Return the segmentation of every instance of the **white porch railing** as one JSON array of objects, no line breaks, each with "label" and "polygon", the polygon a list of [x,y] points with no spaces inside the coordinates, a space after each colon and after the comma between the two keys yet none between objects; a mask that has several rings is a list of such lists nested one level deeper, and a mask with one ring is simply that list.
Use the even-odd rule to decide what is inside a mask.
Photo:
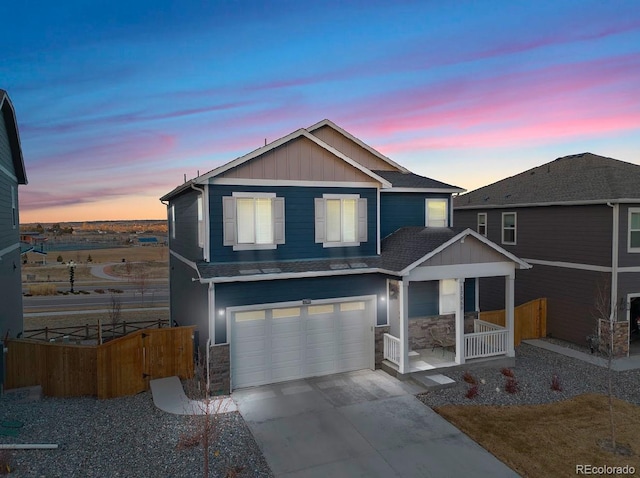
[{"label": "white porch railing", "polygon": [[474,333],[486,332],[498,330],[505,330],[505,328],[496,324],[495,324],[478,319],[474,320]]},{"label": "white porch railing", "polygon": [[[464,334],[464,343],[465,359],[479,358],[505,354],[507,353],[507,347],[508,331],[504,328],[493,324],[489,324],[491,327],[486,331],[469,334]],[[477,324],[484,328],[487,323]]]},{"label": "white porch railing", "polygon": [[389,361],[399,366],[400,364],[400,339],[393,336],[387,333],[383,335],[384,350],[383,355],[384,359]]}]

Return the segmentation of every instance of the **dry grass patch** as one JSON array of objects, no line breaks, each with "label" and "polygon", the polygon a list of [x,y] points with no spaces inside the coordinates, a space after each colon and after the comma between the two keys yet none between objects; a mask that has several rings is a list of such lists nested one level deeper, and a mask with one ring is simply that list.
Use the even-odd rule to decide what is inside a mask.
[{"label": "dry grass patch", "polygon": [[28,289],[30,294],[33,296],[46,296],[57,295],[57,286],[54,284],[47,283],[43,284],[38,284],[30,285]]},{"label": "dry grass patch", "polygon": [[527,477],[576,476],[576,465],[581,464],[597,466],[634,466],[636,470],[634,476],[640,476],[640,406],[616,399],[614,404],[617,441],[631,449],[633,456],[614,455],[602,449],[598,444],[599,440],[609,438],[608,397],[596,394],[584,394],[565,401],[541,405],[503,406],[445,406],[436,408],[437,412],[521,475]]}]

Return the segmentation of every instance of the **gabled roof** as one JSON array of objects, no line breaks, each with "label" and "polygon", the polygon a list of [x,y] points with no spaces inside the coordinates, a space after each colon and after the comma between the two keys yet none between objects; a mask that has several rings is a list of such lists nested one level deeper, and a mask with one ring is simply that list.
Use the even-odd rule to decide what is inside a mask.
[{"label": "gabled roof", "polygon": [[640,201],[640,166],[626,162],[593,154],[588,152],[559,158],[553,161],[457,197],[454,201],[454,208],[459,209],[488,208],[494,207],[561,204],[601,203],[626,201],[635,199]]},{"label": "gabled roof", "polygon": [[532,268],[530,265],[471,229],[455,228],[432,228],[413,226],[401,228],[388,236],[381,243],[382,268],[398,272],[403,275],[456,242],[468,236],[472,236],[509,260],[517,264],[519,268],[524,269]]},{"label": "gabled roof", "polygon": [[191,184],[206,184],[210,178],[213,178],[229,170],[283,145],[293,140],[301,137],[305,137],[356,169],[360,171],[385,187],[391,187],[391,184],[385,179],[342,153],[310,133],[305,129],[301,128],[277,140],[236,159],[222,165],[196,178],[186,182],[161,198],[161,200],[167,200],[179,193],[191,187]]},{"label": "gabled roof", "polygon": [[326,126],[331,128],[340,133],[340,134],[354,142],[380,159],[402,172],[410,172],[408,170],[373,148],[348,132],[331,121],[327,119],[321,121],[305,129],[311,133],[316,130]]},{"label": "gabled roof", "polygon": [[0,88],[0,114],[2,114],[7,130],[15,174],[18,184],[27,184],[26,170],[24,164],[16,118],[14,108],[6,91]]},{"label": "gabled roof", "polygon": [[466,191],[462,188],[444,183],[430,178],[425,177],[409,172],[405,173],[397,171],[390,171],[374,170],[373,172],[389,181],[392,185],[392,189],[402,188],[428,190],[431,192],[457,193]]}]

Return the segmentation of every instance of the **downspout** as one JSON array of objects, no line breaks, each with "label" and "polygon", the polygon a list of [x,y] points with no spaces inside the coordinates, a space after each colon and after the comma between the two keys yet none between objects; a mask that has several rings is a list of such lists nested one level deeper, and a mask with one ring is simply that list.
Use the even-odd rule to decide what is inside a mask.
[{"label": "downspout", "polygon": [[612,234],[612,252],[611,287],[610,310],[610,326],[613,327],[613,323],[616,321],[618,286],[618,272],[619,250],[619,204],[615,203],[607,202],[607,206],[612,207],[613,216],[612,225],[613,229]]},{"label": "downspout", "polygon": [[215,343],[215,317],[216,319],[215,310],[215,287],[213,282],[209,282],[208,291],[208,337],[206,345],[206,354],[207,392],[207,396],[209,396],[210,388],[210,354],[212,338],[213,336],[214,338],[213,342]]}]

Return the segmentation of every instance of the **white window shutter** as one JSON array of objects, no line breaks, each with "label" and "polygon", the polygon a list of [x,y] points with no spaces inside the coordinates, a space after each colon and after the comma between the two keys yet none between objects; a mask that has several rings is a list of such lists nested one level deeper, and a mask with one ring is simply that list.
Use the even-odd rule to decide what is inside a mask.
[{"label": "white window shutter", "polygon": [[325,209],[325,200],[322,198],[314,198],[315,208],[315,243],[323,243],[325,240],[325,226],[326,218]]},{"label": "white window shutter", "polygon": [[236,242],[236,215],[235,198],[231,197],[223,197],[223,246],[233,246]]},{"label": "white window shutter", "polygon": [[284,198],[280,197],[273,198],[274,210],[274,240],[275,244],[285,244],[285,217]]},{"label": "white window shutter", "polygon": [[358,242],[367,242],[367,198],[359,198],[358,201]]}]

